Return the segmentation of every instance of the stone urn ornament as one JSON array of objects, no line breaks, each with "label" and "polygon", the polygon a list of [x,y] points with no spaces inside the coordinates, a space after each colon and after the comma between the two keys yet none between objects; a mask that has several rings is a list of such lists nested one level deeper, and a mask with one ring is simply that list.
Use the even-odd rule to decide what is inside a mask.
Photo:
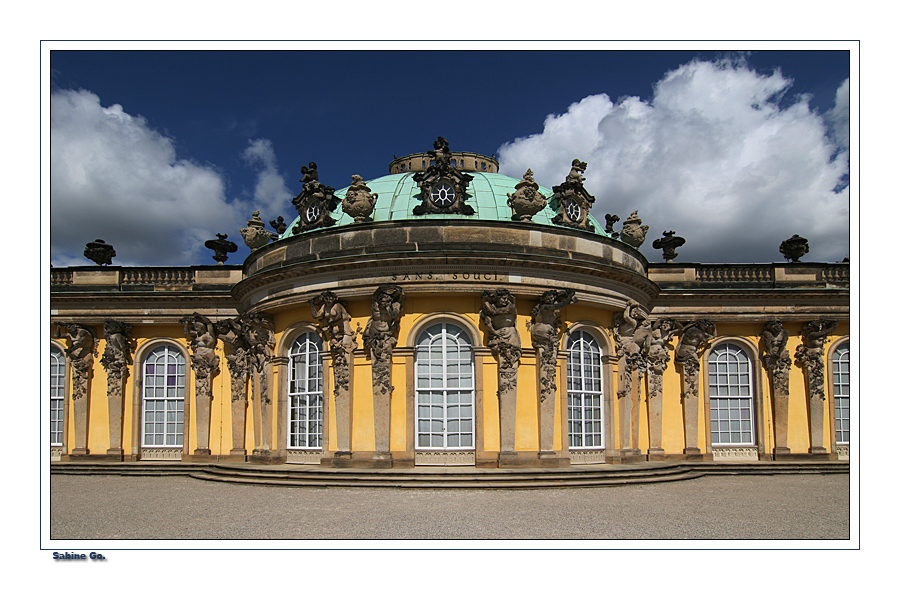
[{"label": "stone urn ornament", "polygon": [[634,211],[623,223],[623,227],[621,233],[621,240],[627,244],[632,246],[637,249],[642,245],[646,238],[646,234],[649,229],[649,225],[641,225],[642,221],[638,215],[638,211]]},{"label": "stone urn ornament", "polygon": [[800,258],[809,252],[808,240],[796,234],[795,233],[792,237],[782,242],[780,246],[779,250],[790,263],[799,262]]},{"label": "stone urn ornament", "polygon": [[227,259],[229,254],[237,251],[238,247],[234,242],[227,240],[227,234],[223,234],[217,233],[217,239],[213,240],[207,240],[204,245],[208,248],[214,251],[213,259],[219,263],[217,264],[224,264]]},{"label": "stone urn ornament", "polygon": [[269,243],[275,236],[265,228],[265,224],[261,219],[259,209],[253,212],[251,219],[247,223],[247,227],[240,230],[242,236],[246,245],[252,250],[257,249]]},{"label": "stone urn ornament", "polygon": [[683,237],[675,236],[675,230],[663,231],[663,238],[660,238],[653,241],[652,245],[654,249],[659,249],[663,250],[663,257],[666,262],[672,262],[677,256],[675,249],[685,244],[686,241]]},{"label": "stone urn ornament", "polygon": [[112,245],[106,243],[101,239],[97,239],[86,245],[83,255],[98,265],[112,265],[112,258],[117,255]]},{"label": "stone urn ornament", "polygon": [[352,182],[351,186],[347,190],[346,195],[342,202],[342,208],[344,213],[354,218],[354,223],[360,223],[366,221],[371,221],[370,215],[372,214],[378,197],[378,193],[372,193],[370,188],[366,184],[361,176],[355,174],[351,176]]},{"label": "stone urn ornament", "polygon": [[539,192],[539,185],[533,180],[533,172],[530,168],[523,174],[523,180],[516,184],[514,193],[507,193],[508,199],[507,203],[513,210],[512,220],[530,222],[533,216],[545,208],[547,204],[545,197]]}]

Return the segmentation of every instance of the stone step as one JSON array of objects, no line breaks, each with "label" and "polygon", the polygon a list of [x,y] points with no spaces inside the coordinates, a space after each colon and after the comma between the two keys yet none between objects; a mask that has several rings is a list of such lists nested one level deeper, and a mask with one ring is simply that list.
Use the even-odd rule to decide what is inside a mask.
[{"label": "stone step", "polygon": [[51,474],[68,475],[173,476],[187,476],[210,481],[257,485],[429,488],[434,489],[473,489],[586,487],[654,483],[687,479],[712,475],[768,475],[806,473],[850,473],[848,462],[744,463],[697,463],[647,464],[615,466],[605,465],[589,468],[499,470],[468,468],[381,470],[348,469],[285,465],[273,466],[204,464],[168,464],[144,462],[120,464],[78,462],[51,465]]}]

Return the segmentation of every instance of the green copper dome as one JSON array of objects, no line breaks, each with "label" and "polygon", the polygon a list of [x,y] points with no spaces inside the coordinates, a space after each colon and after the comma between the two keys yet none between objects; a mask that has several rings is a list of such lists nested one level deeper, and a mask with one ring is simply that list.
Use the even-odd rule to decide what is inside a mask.
[{"label": "green copper dome", "polygon": [[[465,202],[475,210],[473,215],[434,213],[419,215],[413,214],[413,209],[421,203],[421,189],[413,179],[414,172],[393,174],[365,181],[371,192],[378,195],[374,210],[370,216],[372,220],[357,225],[389,221],[440,219],[472,219],[496,221],[512,221],[513,211],[507,203],[508,195],[516,191],[516,185],[522,180],[495,173],[467,171],[473,178],[465,191],[471,197]],[[542,186],[538,190],[548,200],[548,205],[532,217],[533,224],[560,227],[551,221],[556,214],[551,205],[552,190]],[[329,227],[353,225],[355,220],[343,211],[340,205],[330,215],[337,222]],[[597,236],[607,236],[602,226],[593,216],[588,215]],[[299,224],[299,217],[291,223],[280,238],[293,237],[293,227]],[[334,191],[336,199],[343,200],[349,187]],[[319,230],[313,229],[302,233],[311,233]]]}]

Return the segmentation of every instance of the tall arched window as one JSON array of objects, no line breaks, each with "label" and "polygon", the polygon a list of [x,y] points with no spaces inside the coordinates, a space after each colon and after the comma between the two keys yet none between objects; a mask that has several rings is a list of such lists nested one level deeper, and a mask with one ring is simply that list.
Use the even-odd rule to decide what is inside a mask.
[{"label": "tall arched window", "polygon": [[836,347],[832,356],[833,391],[835,424],[835,444],[850,444],[850,351],[849,342],[845,342]]},{"label": "tall arched window", "polygon": [[474,358],[471,340],[465,330],[453,324],[441,323],[427,328],[417,339],[415,358],[416,402],[416,447],[422,449],[473,449],[475,442],[474,397]]},{"label": "tall arched window", "polygon": [[571,338],[568,349],[567,378],[569,434],[569,448],[604,448],[603,433],[603,408],[601,358],[600,349],[594,337],[584,331],[575,331]]},{"label": "tall arched window", "polygon": [[724,343],[713,348],[708,357],[711,440],[712,445],[747,445],[755,443],[755,432],[753,410],[753,394],[751,365],[749,356],[743,349],[733,343]]},{"label": "tall arched window", "polygon": [[288,448],[317,449],[322,448],[323,372],[321,354],[322,342],[318,335],[313,332],[304,332],[293,342],[289,354],[289,421]]},{"label": "tall arched window", "polygon": [[50,349],[50,446],[63,446],[63,425],[65,393],[65,357],[63,351],[51,344]]},{"label": "tall arched window", "polygon": [[142,447],[183,447],[185,379],[185,356],[173,345],[163,345],[152,350],[143,363],[142,422]]}]

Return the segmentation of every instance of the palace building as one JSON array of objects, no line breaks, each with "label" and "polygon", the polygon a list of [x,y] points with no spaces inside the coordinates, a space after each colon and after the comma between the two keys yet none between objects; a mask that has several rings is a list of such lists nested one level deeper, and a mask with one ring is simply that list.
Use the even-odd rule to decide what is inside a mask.
[{"label": "palace building", "polygon": [[240,266],[223,263],[236,247],[222,236],[209,242],[219,264],[185,267],[122,267],[111,264],[111,246],[98,239],[85,250],[98,264],[50,269],[50,456],[57,461],[260,462],[388,469],[429,465],[513,468],[663,461],[848,460],[850,440],[850,263],[804,263],[805,241],[796,235],[782,245],[786,262],[759,264],[675,263],[675,250],[684,240],[668,232],[652,243],[666,262],[649,262],[639,250],[649,232],[636,211],[621,223],[611,215],[602,224],[590,214],[594,199],[583,186],[586,164],[577,160],[558,186],[540,187],[528,171],[519,179],[499,174],[495,158],[451,150],[441,137],[430,151],[393,159],[387,176],[366,180],[354,175],[351,185],[338,191],[321,183],[314,163],[304,168],[303,191],[292,201],[298,213],[293,222],[273,221],[269,230],[256,212],[241,233],[251,252]]}]

